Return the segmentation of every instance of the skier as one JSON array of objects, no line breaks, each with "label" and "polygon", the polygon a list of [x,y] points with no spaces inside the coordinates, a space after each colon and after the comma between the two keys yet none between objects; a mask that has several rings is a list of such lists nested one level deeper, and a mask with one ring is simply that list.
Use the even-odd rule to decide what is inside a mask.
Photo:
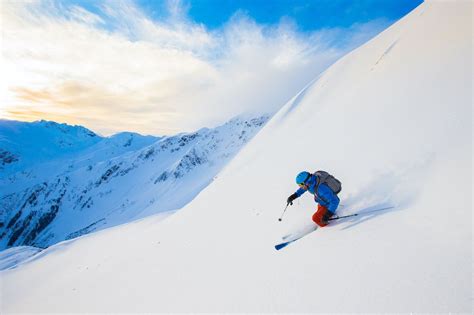
[{"label": "skier", "polygon": [[287,204],[292,204],[292,202],[307,191],[314,195],[315,202],[318,203],[317,211],[313,214],[312,219],[318,226],[323,227],[328,225],[328,219],[334,215],[340,201],[337,195],[341,190],[341,183],[331,175],[323,171],[319,171],[312,174],[306,171],[304,171],[297,174],[296,181],[300,188],[287,199]]}]

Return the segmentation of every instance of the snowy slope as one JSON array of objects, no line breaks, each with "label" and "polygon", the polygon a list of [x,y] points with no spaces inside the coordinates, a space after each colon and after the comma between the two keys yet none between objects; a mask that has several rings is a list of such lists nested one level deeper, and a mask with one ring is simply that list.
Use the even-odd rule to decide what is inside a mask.
[{"label": "snowy slope", "polygon": [[0,270],[5,270],[10,268],[14,268],[14,267],[39,253],[41,249],[33,247],[27,246],[20,246],[14,247],[0,252]]},{"label": "snowy slope", "polygon": [[[55,243],[161,212],[179,209],[194,198],[202,189],[208,185],[219,171],[264,124],[268,120],[267,116],[252,119],[236,118],[223,125],[212,129],[205,128],[193,133],[160,138],[146,137],[130,133],[122,133],[108,138],[104,138],[80,151],[42,163],[13,174],[3,181],[7,183],[0,192],[0,249],[15,246],[25,245],[45,248]],[[45,148],[54,151],[55,147],[51,142],[52,136],[46,139]],[[24,139],[29,139],[29,133],[17,135],[19,144]],[[39,134],[45,130],[36,128]]]},{"label": "snowy slope", "polygon": [[[406,312],[472,312],[472,181],[472,143],[471,2],[435,2],[423,4],[380,35],[340,60],[286,105],[216,179],[188,205],[166,220],[159,222],[153,217],[51,247],[30,263],[1,274],[3,285],[3,311],[8,312]],[[302,169],[326,169],[343,181],[341,215],[387,205],[394,206],[390,210],[348,219],[318,230],[279,252],[273,246],[285,233],[308,227],[315,206],[310,197],[304,194],[287,212],[281,224],[277,220],[284,208],[286,197],[296,190],[293,177]]]}]

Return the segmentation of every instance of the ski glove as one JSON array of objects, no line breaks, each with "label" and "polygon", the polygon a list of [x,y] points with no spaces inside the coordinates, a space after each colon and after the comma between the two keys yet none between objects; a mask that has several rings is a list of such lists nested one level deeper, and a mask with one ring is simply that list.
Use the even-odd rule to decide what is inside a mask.
[{"label": "ski glove", "polygon": [[292,195],[288,197],[287,202],[287,204],[293,205],[293,201],[297,198],[298,198],[297,194],[296,193],[292,194]]}]

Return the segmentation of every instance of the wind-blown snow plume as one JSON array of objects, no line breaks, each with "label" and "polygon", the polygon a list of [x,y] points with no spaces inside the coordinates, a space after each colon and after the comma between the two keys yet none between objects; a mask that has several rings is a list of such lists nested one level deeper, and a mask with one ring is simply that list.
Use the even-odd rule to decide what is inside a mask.
[{"label": "wind-blown snow plume", "polygon": [[[0,118],[31,120],[44,119],[88,126],[100,133],[108,135],[127,129],[147,134],[166,135],[192,131],[203,126],[216,126],[240,114],[257,109],[259,114],[275,111],[313,77],[344,54],[386,27],[390,21],[378,20],[344,29],[332,29],[307,33],[298,32],[292,23],[283,21],[276,26],[260,25],[242,13],[237,14],[224,26],[217,30],[209,30],[189,19],[177,1],[167,9],[172,12],[167,19],[154,20],[133,1],[105,1],[97,3],[97,13],[83,7],[54,1],[2,1],[2,75],[6,90],[1,95]],[[336,46],[335,39],[341,39]]]}]

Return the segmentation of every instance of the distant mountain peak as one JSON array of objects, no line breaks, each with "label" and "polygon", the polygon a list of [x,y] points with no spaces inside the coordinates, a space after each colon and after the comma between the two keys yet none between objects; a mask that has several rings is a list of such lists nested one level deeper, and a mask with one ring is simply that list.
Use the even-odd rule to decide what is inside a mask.
[{"label": "distant mountain peak", "polygon": [[90,137],[100,137],[94,132],[80,125],[70,125],[66,123],[60,123],[52,121],[44,120],[40,120],[32,123],[33,124],[47,128],[53,128],[58,130],[62,132],[63,133],[69,133],[73,131],[77,133],[78,134],[82,133]]}]

